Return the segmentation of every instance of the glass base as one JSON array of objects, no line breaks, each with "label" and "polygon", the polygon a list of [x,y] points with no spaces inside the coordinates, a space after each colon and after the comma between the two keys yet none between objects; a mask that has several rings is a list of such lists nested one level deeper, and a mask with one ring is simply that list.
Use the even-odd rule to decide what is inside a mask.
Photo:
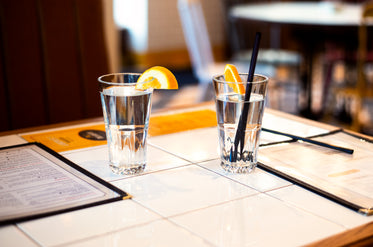
[{"label": "glass base", "polygon": [[237,163],[226,163],[222,161],[221,163],[221,167],[226,171],[232,173],[250,173],[254,171],[255,170],[256,164],[254,163],[240,164],[239,162]]},{"label": "glass base", "polygon": [[132,167],[124,166],[121,167],[110,165],[110,167],[113,173],[121,175],[132,175],[136,174],[141,173],[145,170],[146,164],[141,164],[143,165],[133,166]]}]

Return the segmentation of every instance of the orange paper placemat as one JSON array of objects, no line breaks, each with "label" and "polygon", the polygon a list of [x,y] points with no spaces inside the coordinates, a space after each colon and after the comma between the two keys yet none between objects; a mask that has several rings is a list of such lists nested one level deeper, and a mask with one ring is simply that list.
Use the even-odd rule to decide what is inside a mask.
[{"label": "orange paper placemat", "polygon": [[173,133],[189,130],[209,127],[216,126],[217,124],[215,111],[210,110],[206,109],[206,110],[193,111],[174,114],[168,115],[163,115],[151,117],[150,121],[149,134],[150,136],[154,136]]},{"label": "orange paper placemat", "polygon": [[95,125],[76,128],[72,128],[61,130],[30,134],[26,135],[21,135],[24,139],[30,142],[39,142],[57,152],[61,152],[76,149],[84,148],[94,146],[102,145],[106,144],[106,140],[105,127],[103,123],[99,125]]},{"label": "orange paper placemat", "polygon": [[[107,144],[106,143],[106,137],[104,124],[97,125],[87,126],[82,127],[59,130],[22,135],[24,139],[30,142],[39,142],[47,146],[57,152],[59,152]],[[174,114],[157,116],[151,117],[150,121],[149,132],[149,136],[155,136],[173,133],[200,128],[211,127],[217,125],[215,112],[207,109],[206,110],[202,110],[178,113]]]}]

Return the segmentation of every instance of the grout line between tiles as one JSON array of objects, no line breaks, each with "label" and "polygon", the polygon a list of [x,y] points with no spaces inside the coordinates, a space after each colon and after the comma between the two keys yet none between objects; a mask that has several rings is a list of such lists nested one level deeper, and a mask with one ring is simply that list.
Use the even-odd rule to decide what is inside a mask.
[{"label": "grout line between tiles", "polygon": [[157,219],[134,225],[121,228],[108,232],[106,232],[89,237],[87,237],[71,241],[56,245],[53,245],[53,247],[60,247],[71,244],[75,244],[77,243],[86,241],[92,239],[96,239],[105,236],[109,235],[123,231],[133,228],[144,226],[155,222],[158,221],[162,220],[162,218],[158,218],[160,219]]},{"label": "grout line between tiles", "polygon": [[[135,202],[145,208],[155,213],[163,218],[167,219],[186,214],[200,210],[216,206],[222,204],[228,203],[232,201],[238,200],[249,197],[261,194],[264,193],[254,189],[256,193],[249,195],[242,196],[237,198],[212,204],[207,206],[196,209],[194,209],[180,213],[168,216],[165,216],[151,208],[150,207],[143,204],[140,201],[136,200],[136,197],[132,197],[131,199],[134,203]],[[190,166],[194,166],[200,168],[204,168],[204,170],[206,170],[210,172],[212,172],[212,171],[201,166],[197,164],[190,164],[192,165],[187,165],[183,167]],[[181,167],[177,167],[173,168],[171,168],[168,170],[174,169],[183,168]],[[221,176],[223,175],[217,173],[217,175],[227,178],[228,177]],[[252,188],[248,186],[246,184],[245,187]],[[233,182],[239,183],[238,182],[233,180]]]},{"label": "grout line between tiles", "polygon": [[[271,190],[264,192],[264,194],[285,204],[289,206],[305,212],[314,216],[332,223],[337,225],[345,229],[345,230],[349,229],[349,228],[342,224],[334,221],[323,216],[315,213],[303,207],[291,202],[281,199],[270,194],[268,193],[270,192],[288,187],[293,186],[298,186],[294,184],[290,184],[292,185],[282,186],[282,187]],[[313,192],[306,190],[309,192],[313,193]]]},{"label": "grout line between tiles", "polygon": [[[228,179],[236,183],[240,184],[256,191],[260,193],[265,193],[265,192],[273,190],[274,189],[263,191],[261,191],[244,183],[243,183],[232,178],[218,172],[212,169],[210,169],[200,164],[196,163],[196,165],[200,167],[216,174],[223,177]],[[256,169],[261,169],[257,167],[256,167]],[[284,187],[285,186],[282,186],[278,188]],[[207,161],[202,161],[205,162]],[[216,160],[215,158],[214,160]],[[276,187],[275,189],[277,189]]]},{"label": "grout line between tiles", "polygon": [[154,144],[148,143],[148,145],[152,146],[152,147],[163,151],[174,156],[183,160],[194,164],[201,162],[205,162],[213,160],[217,159],[215,158],[213,158],[200,161],[193,161],[179,155],[171,152],[159,146]]},{"label": "grout line between tiles", "polygon": [[188,232],[194,236],[195,236],[201,239],[209,245],[218,247],[211,242],[202,236],[201,236],[194,231],[191,230],[173,221],[169,218],[165,219],[172,224]]},{"label": "grout line between tiles", "polygon": [[145,222],[117,229],[112,231],[99,234],[93,236],[75,240],[61,244],[57,245],[54,245],[54,247],[61,247],[66,245],[67,244],[72,244],[86,241],[91,239],[95,239],[112,234],[117,233],[128,230],[132,228],[135,228],[148,225],[153,223],[159,221],[165,220],[171,224],[186,231],[196,237],[197,237],[206,242],[210,245],[214,246],[216,245],[214,245],[204,238],[189,230],[177,224],[169,219],[169,217],[164,216],[152,209],[136,200],[131,199],[132,201],[141,207],[142,207],[150,211],[158,216],[159,216],[159,218]]},{"label": "grout line between tiles", "polygon": [[188,164],[181,165],[176,167],[172,167],[159,170],[152,171],[140,173],[141,174],[132,175],[128,175],[124,177],[116,179],[110,180],[109,183],[112,183],[120,181],[127,179],[129,179],[143,176],[151,174],[155,174],[156,173],[168,171],[180,168],[191,166],[197,164],[192,163],[188,163]]},{"label": "grout line between tiles", "polygon": [[178,217],[184,215],[196,212],[202,210],[203,210],[214,207],[230,203],[236,201],[251,197],[259,195],[264,193],[259,192],[257,193],[256,193],[249,195],[242,196],[237,198],[225,201],[220,201],[222,202],[212,204],[207,206],[196,209],[194,209],[180,213],[175,214],[167,217],[169,219]]},{"label": "grout line between tiles", "polygon": [[53,245],[56,247],[61,246],[61,247],[66,245],[67,244],[71,244],[76,243],[83,242],[90,239],[96,239],[100,237],[127,230],[133,228],[144,226],[155,222],[167,219],[167,218],[150,208],[142,204],[138,201],[132,198],[128,200],[130,200],[141,207],[142,207],[150,211],[159,217],[159,218],[141,223],[128,226],[124,227],[108,232],[106,232],[89,237],[84,238],[75,240],[61,244],[57,245]]},{"label": "grout line between tiles", "polygon": [[43,246],[42,244],[33,237],[31,236],[33,235],[28,234],[27,231],[24,230],[19,224],[15,224],[15,226],[22,234],[26,236],[26,238],[27,238],[34,243],[39,246]]},{"label": "grout line between tiles", "polygon": [[133,198],[131,200],[136,203],[140,206],[145,208],[150,211],[161,217],[162,218],[157,220],[165,220],[174,225],[180,228],[201,239],[207,243],[212,246],[217,246],[215,245],[203,237],[191,230],[186,228],[183,226],[178,224],[171,219],[172,218],[177,216],[187,214],[196,211],[211,207],[216,205],[212,205],[198,209],[196,209],[178,214],[169,216],[168,217],[163,215],[160,213],[136,200],[137,199]]},{"label": "grout line between tiles", "polygon": [[[308,210],[293,203],[286,201],[285,201],[270,194],[269,193],[269,192],[281,189],[292,186],[296,186],[295,184],[291,183],[292,184],[282,186],[268,190],[264,191],[260,191],[248,185],[233,179],[229,177],[224,175],[217,172],[212,169],[210,169],[199,164],[195,164],[198,165],[200,167],[212,172],[216,173],[218,175],[222,176],[235,182],[250,188],[254,190],[269,196],[286,204],[287,205],[291,206],[315,216],[322,219],[340,226],[347,230],[348,228],[345,226],[339,223],[320,215],[314,213]],[[261,168],[256,167],[256,169],[260,169]],[[267,173],[266,171],[261,169],[261,170]]]},{"label": "grout line between tiles", "polygon": [[184,215],[190,214],[199,211],[211,208],[230,203],[236,201],[243,200],[243,199],[262,194],[263,193],[259,192],[254,194],[244,196],[229,200],[213,204],[203,207],[196,209],[191,210],[176,214],[168,216],[165,216],[151,208],[147,206],[142,204],[141,202],[137,201],[134,198],[130,199],[137,203],[141,206],[149,210],[158,215],[163,219],[166,220],[176,226],[181,228],[195,236],[203,240],[212,246],[216,246],[208,240],[201,236],[196,232],[184,226],[177,223],[174,218]]},{"label": "grout line between tiles", "polygon": [[59,152],[59,154],[64,155],[72,154],[81,152],[90,151],[91,151],[104,148],[108,145],[105,144],[104,145],[100,145],[87,147],[83,148],[75,149]]},{"label": "grout line between tiles", "polygon": [[163,151],[176,157],[191,163],[193,163],[193,161],[189,160],[186,158],[180,156],[165,149],[159,146],[149,143],[147,144],[155,148]]}]

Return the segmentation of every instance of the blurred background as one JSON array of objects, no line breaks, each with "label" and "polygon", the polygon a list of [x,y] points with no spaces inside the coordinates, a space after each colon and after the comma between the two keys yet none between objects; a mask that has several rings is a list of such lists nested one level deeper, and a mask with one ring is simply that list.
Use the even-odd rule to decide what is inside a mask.
[{"label": "blurred background", "polygon": [[[262,32],[262,38],[256,72],[270,76],[267,106],[272,108],[350,129],[373,136],[373,103],[372,92],[373,64],[371,31],[370,24],[362,25],[360,21],[350,24],[336,26],[325,23],[305,24],[285,20],[278,22],[258,18],[254,16],[264,16],[267,9],[282,11],[279,6],[264,6],[249,17],[240,17],[240,7],[249,4],[269,4],[290,3],[288,1],[210,0],[55,0],[0,0],[0,131],[102,116],[98,90],[97,77],[103,74],[115,72],[141,72],[152,66],[159,65],[167,67],[175,74],[180,86],[180,90],[156,90],[153,99],[153,110],[215,100],[210,77],[214,74],[223,73],[225,63],[233,63],[243,72],[248,72],[255,33]],[[318,14],[344,14],[347,5],[359,8],[359,19],[362,15],[364,8],[371,6],[369,1],[314,1],[306,3],[321,9]],[[366,47],[363,58],[359,56],[362,46]],[[296,11],[286,14],[290,16],[296,15]],[[372,11],[367,11],[368,17]]]}]

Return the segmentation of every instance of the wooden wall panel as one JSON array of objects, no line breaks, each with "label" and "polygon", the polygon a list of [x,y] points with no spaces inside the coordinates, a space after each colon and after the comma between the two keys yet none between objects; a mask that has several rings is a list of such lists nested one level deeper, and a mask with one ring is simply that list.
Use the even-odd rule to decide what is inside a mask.
[{"label": "wooden wall panel", "polygon": [[108,55],[104,29],[102,0],[0,0],[0,104],[0,131],[74,120],[102,115],[98,90],[97,77],[109,72]]},{"label": "wooden wall panel", "polygon": [[82,81],[82,87],[84,91],[84,97],[82,102],[84,105],[84,115],[87,117],[94,117],[102,114],[101,103],[100,103],[98,83],[97,78],[101,75],[106,74],[110,72],[109,66],[108,53],[106,49],[104,28],[103,11],[101,3],[101,0],[79,0],[81,1],[76,1],[77,5],[76,7],[77,19],[81,57]]},{"label": "wooden wall panel", "polygon": [[81,73],[79,50],[79,43],[77,31],[74,0],[40,0],[41,25],[44,51],[44,60],[46,75],[46,86],[48,98],[48,108],[50,115],[50,120],[52,123],[77,119],[82,116],[83,110],[83,106],[81,100],[83,93],[81,85],[82,78]]},{"label": "wooden wall panel", "polygon": [[15,1],[9,0],[1,0],[0,4],[1,14],[1,23],[2,53],[3,57],[2,61],[2,77],[6,86],[6,93],[9,97],[7,117],[11,128],[19,128],[27,126],[46,124],[47,115],[45,109],[45,98],[43,80],[43,70],[41,58],[40,33],[38,27],[38,18],[36,4],[36,0],[19,0]]},{"label": "wooden wall panel", "polygon": [[[10,117],[8,111],[7,85],[5,84],[3,66],[0,66],[0,131],[2,130],[6,130],[10,128]],[[3,58],[3,50],[4,49],[0,48],[0,65],[4,65]],[[2,45],[0,42],[0,46]],[[1,30],[1,24],[0,29]],[[1,31],[0,34],[1,36]]]}]

